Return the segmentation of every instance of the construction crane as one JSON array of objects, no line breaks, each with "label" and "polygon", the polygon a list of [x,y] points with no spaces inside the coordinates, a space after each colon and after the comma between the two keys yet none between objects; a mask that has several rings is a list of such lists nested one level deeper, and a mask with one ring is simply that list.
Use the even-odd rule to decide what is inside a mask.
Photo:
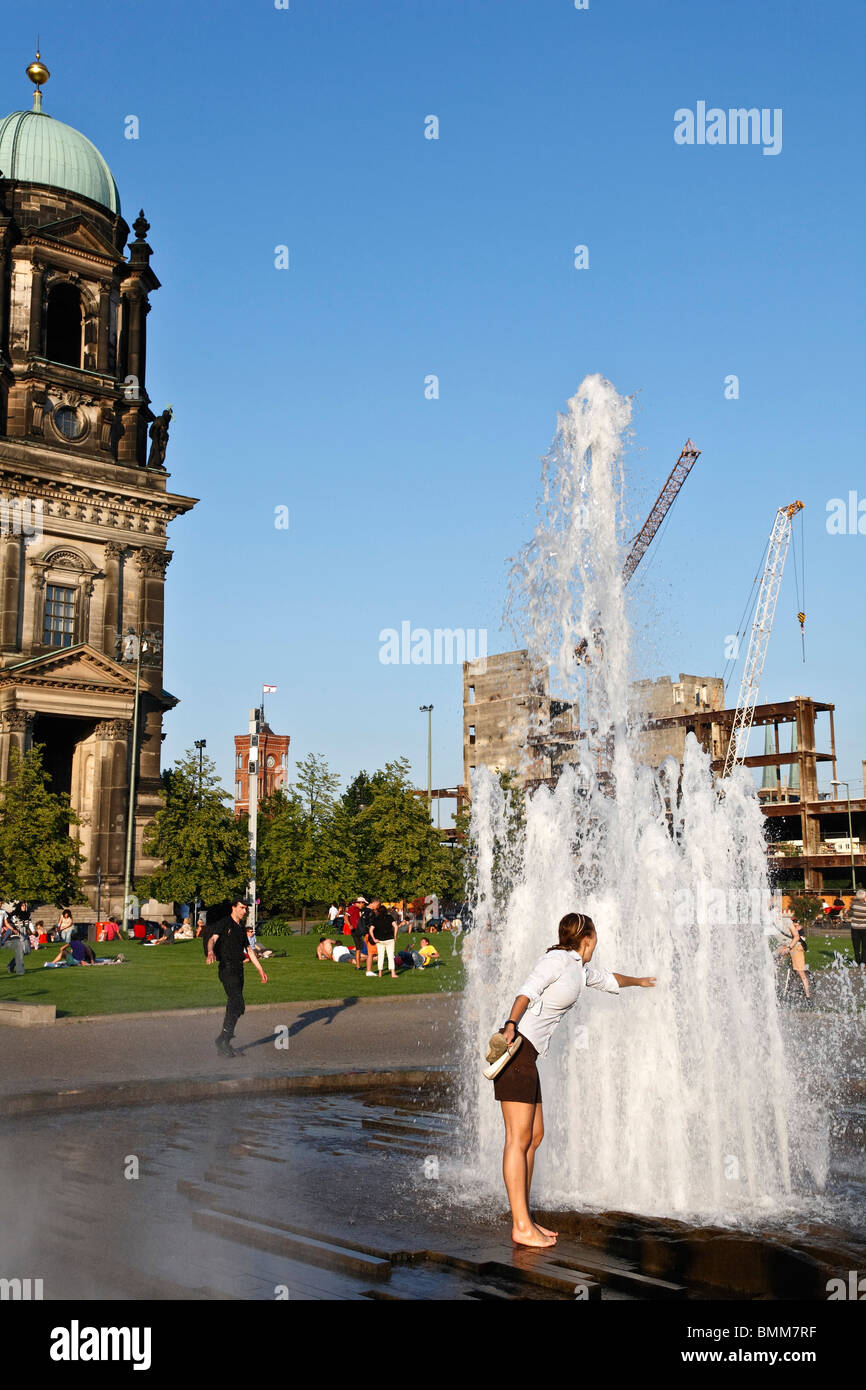
[{"label": "construction crane", "polygon": [[623,583],[627,584],[652,541],[701,451],[688,439],[676,464],[670,474],[642,528],[635,538],[623,569]]},{"label": "construction crane", "polygon": [[[623,569],[623,585],[627,585],[639,563],[655,536],[701,452],[689,438],[641,529],[636,535]],[[579,664],[590,664],[590,639],[584,636],[573,651]],[[602,654],[602,634],[600,626],[593,625],[592,640],[596,656],[600,658]]]},{"label": "construction crane", "polygon": [[728,777],[735,766],[742,764],[745,759],[749,733],[751,729],[789,543],[792,519],[805,506],[801,501],[797,501],[779,508],[770,534],[765,565],[758,596],[746,660],[743,671],[739,695],[721,778]]}]

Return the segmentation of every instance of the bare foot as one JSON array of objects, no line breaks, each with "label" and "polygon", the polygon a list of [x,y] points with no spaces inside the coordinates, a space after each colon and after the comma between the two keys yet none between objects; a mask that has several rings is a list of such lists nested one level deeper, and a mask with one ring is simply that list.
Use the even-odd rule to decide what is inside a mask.
[{"label": "bare foot", "polygon": [[546,1248],[555,1244],[556,1237],[550,1234],[545,1234],[537,1225],[533,1224],[527,1230],[519,1230],[514,1226],[512,1230],[512,1240],[515,1245],[536,1248]]},{"label": "bare foot", "polygon": [[557,1238],[559,1233],[555,1231],[552,1231],[540,1224],[539,1222],[535,1222],[536,1228],[544,1234],[544,1235],[553,1237],[555,1239]]}]

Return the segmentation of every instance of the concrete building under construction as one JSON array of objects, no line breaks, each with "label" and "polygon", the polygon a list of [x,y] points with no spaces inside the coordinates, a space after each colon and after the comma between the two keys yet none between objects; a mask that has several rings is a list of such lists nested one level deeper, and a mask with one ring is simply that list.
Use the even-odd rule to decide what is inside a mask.
[{"label": "concrete building under construction", "polygon": [[[758,795],[767,821],[767,835],[774,872],[794,886],[801,880],[805,891],[821,893],[826,875],[849,887],[866,879],[866,796],[854,797],[850,800],[818,793],[818,764],[828,764],[838,788],[833,705],[802,696],[786,702],[756,705],[751,726],[765,729],[765,751],[743,759],[745,767],[763,771]],[[526,650],[491,656],[484,661],[463,664],[465,786],[471,787],[471,773],[479,766],[513,774],[517,785],[526,790],[554,782],[568,762],[574,762],[582,737],[577,706],[551,697],[547,667],[532,660]],[[712,771],[722,773],[737,710],[726,708],[722,678],[681,674],[676,681],[668,677],[634,682],[630,688],[631,706],[639,725],[636,744],[639,759],[656,768],[669,755],[682,762],[687,734],[692,732],[712,760]],[[828,716],[822,749],[816,746],[816,718]],[[791,736],[785,741],[779,731],[790,724]]]},{"label": "concrete building under construction", "polygon": [[463,664],[464,754],[464,785],[471,788],[471,774],[482,765],[498,773],[513,773],[517,786],[526,787],[554,778],[573,757],[573,750],[579,741],[577,705],[550,697],[548,667],[532,660],[527,650],[499,654]]},{"label": "concrete building under construction", "polygon": [[[564,766],[574,761],[582,737],[577,703],[556,699],[550,695],[548,669],[523,650],[496,655],[481,661],[463,663],[464,745],[464,785],[471,786],[471,774],[479,765],[511,774],[524,789],[555,781]],[[635,682],[630,686],[630,703],[641,722],[698,711],[720,710],[724,704],[724,685],[720,678],[680,674],[678,682],[666,677]],[[668,755],[682,760],[687,729],[676,722],[670,727],[648,727],[639,734],[639,757],[657,767]]]},{"label": "concrete building under construction", "polygon": [[[751,726],[766,729],[765,752],[743,758],[745,767],[763,770],[763,784],[758,793],[768,825],[767,833],[774,870],[791,882],[802,876],[804,891],[821,893],[827,874],[838,880],[846,879],[848,888],[864,883],[866,822],[866,796],[840,798],[818,793],[818,764],[831,764],[832,782],[838,788],[833,705],[800,696],[790,701],[756,705]],[[722,772],[736,709],[697,710],[647,720],[646,735],[683,736],[692,731],[703,749],[711,754],[713,772]],[[828,715],[824,752],[816,747],[816,718]],[[792,725],[790,752],[781,749],[780,726]]]}]

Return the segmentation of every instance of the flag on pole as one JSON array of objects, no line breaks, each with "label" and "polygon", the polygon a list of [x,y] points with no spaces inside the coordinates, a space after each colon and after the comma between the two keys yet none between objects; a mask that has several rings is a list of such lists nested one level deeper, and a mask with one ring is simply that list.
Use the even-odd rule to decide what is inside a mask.
[{"label": "flag on pole", "polygon": [[263,693],[276,693],[277,689],[276,685],[263,685],[262,689]]}]

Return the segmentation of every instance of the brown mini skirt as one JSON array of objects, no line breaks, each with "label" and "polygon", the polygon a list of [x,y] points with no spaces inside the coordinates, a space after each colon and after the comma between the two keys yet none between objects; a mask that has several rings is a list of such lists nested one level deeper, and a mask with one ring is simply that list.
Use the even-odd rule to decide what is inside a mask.
[{"label": "brown mini skirt", "polygon": [[542,1099],[539,1077],[536,1064],[538,1053],[530,1041],[524,1037],[521,1045],[511,1060],[494,1081],[494,1094],[497,1101],[512,1101],[533,1104],[540,1104]]}]

